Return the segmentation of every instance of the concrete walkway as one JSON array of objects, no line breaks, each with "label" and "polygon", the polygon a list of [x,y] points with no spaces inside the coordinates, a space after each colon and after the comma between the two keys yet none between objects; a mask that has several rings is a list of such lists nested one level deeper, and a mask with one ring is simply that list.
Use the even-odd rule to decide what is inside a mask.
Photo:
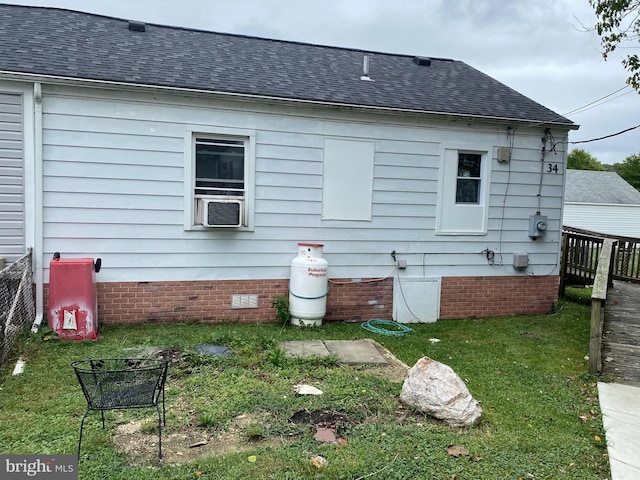
[{"label": "concrete walkway", "polygon": [[599,401],[603,416],[603,423],[606,437],[611,469],[611,480],[633,480],[640,479],[640,388],[620,384],[598,383]]}]

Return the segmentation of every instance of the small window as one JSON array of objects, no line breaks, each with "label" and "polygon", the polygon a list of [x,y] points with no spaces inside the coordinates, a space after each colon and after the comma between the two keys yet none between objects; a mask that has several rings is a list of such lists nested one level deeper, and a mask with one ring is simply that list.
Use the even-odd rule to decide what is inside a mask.
[{"label": "small window", "polygon": [[490,169],[491,163],[489,154],[493,147],[460,149],[453,147],[449,148],[445,146],[442,153],[438,193],[438,201],[436,219],[436,235],[483,235],[487,233],[489,202]]},{"label": "small window", "polygon": [[482,155],[475,153],[466,153],[458,152],[458,162],[456,192],[456,204],[480,204],[481,166]]},{"label": "small window", "polygon": [[195,138],[195,195],[220,196],[244,196],[245,190],[245,144],[244,140]]}]

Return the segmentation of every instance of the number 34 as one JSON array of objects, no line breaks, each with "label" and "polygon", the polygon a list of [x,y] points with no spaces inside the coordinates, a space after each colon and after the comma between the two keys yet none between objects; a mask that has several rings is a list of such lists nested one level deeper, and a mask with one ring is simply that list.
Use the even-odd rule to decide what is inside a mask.
[{"label": "number 34", "polygon": [[558,173],[558,164],[556,164],[548,163],[546,172],[549,173]]}]

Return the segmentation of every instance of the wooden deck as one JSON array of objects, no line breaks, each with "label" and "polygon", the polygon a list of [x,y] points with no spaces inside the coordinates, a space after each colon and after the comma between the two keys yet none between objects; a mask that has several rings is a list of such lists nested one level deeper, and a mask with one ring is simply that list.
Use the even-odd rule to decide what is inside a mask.
[{"label": "wooden deck", "polygon": [[601,374],[617,383],[640,387],[640,284],[620,281],[614,281],[613,287],[608,290],[606,304],[603,331],[602,359],[603,363]]}]

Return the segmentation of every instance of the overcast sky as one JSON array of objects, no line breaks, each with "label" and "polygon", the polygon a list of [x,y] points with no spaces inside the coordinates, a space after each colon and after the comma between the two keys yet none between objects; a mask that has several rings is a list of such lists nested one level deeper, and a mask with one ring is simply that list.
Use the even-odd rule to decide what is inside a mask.
[{"label": "overcast sky", "polygon": [[[576,142],[606,136],[640,124],[640,95],[624,85],[627,75],[617,54],[604,61],[601,56],[599,38],[592,29],[596,16],[586,0],[0,0],[4,3],[58,7],[153,23],[256,36],[393,53],[450,58],[463,61],[560,114],[566,115],[582,127],[570,134],[570,141]],[[605,140],[569,146],[585,149],[603,163],[622,162],[628,155],[640,153],[640,128]],[[570,113],[620,89],[624,89],[582,112]]]}]

